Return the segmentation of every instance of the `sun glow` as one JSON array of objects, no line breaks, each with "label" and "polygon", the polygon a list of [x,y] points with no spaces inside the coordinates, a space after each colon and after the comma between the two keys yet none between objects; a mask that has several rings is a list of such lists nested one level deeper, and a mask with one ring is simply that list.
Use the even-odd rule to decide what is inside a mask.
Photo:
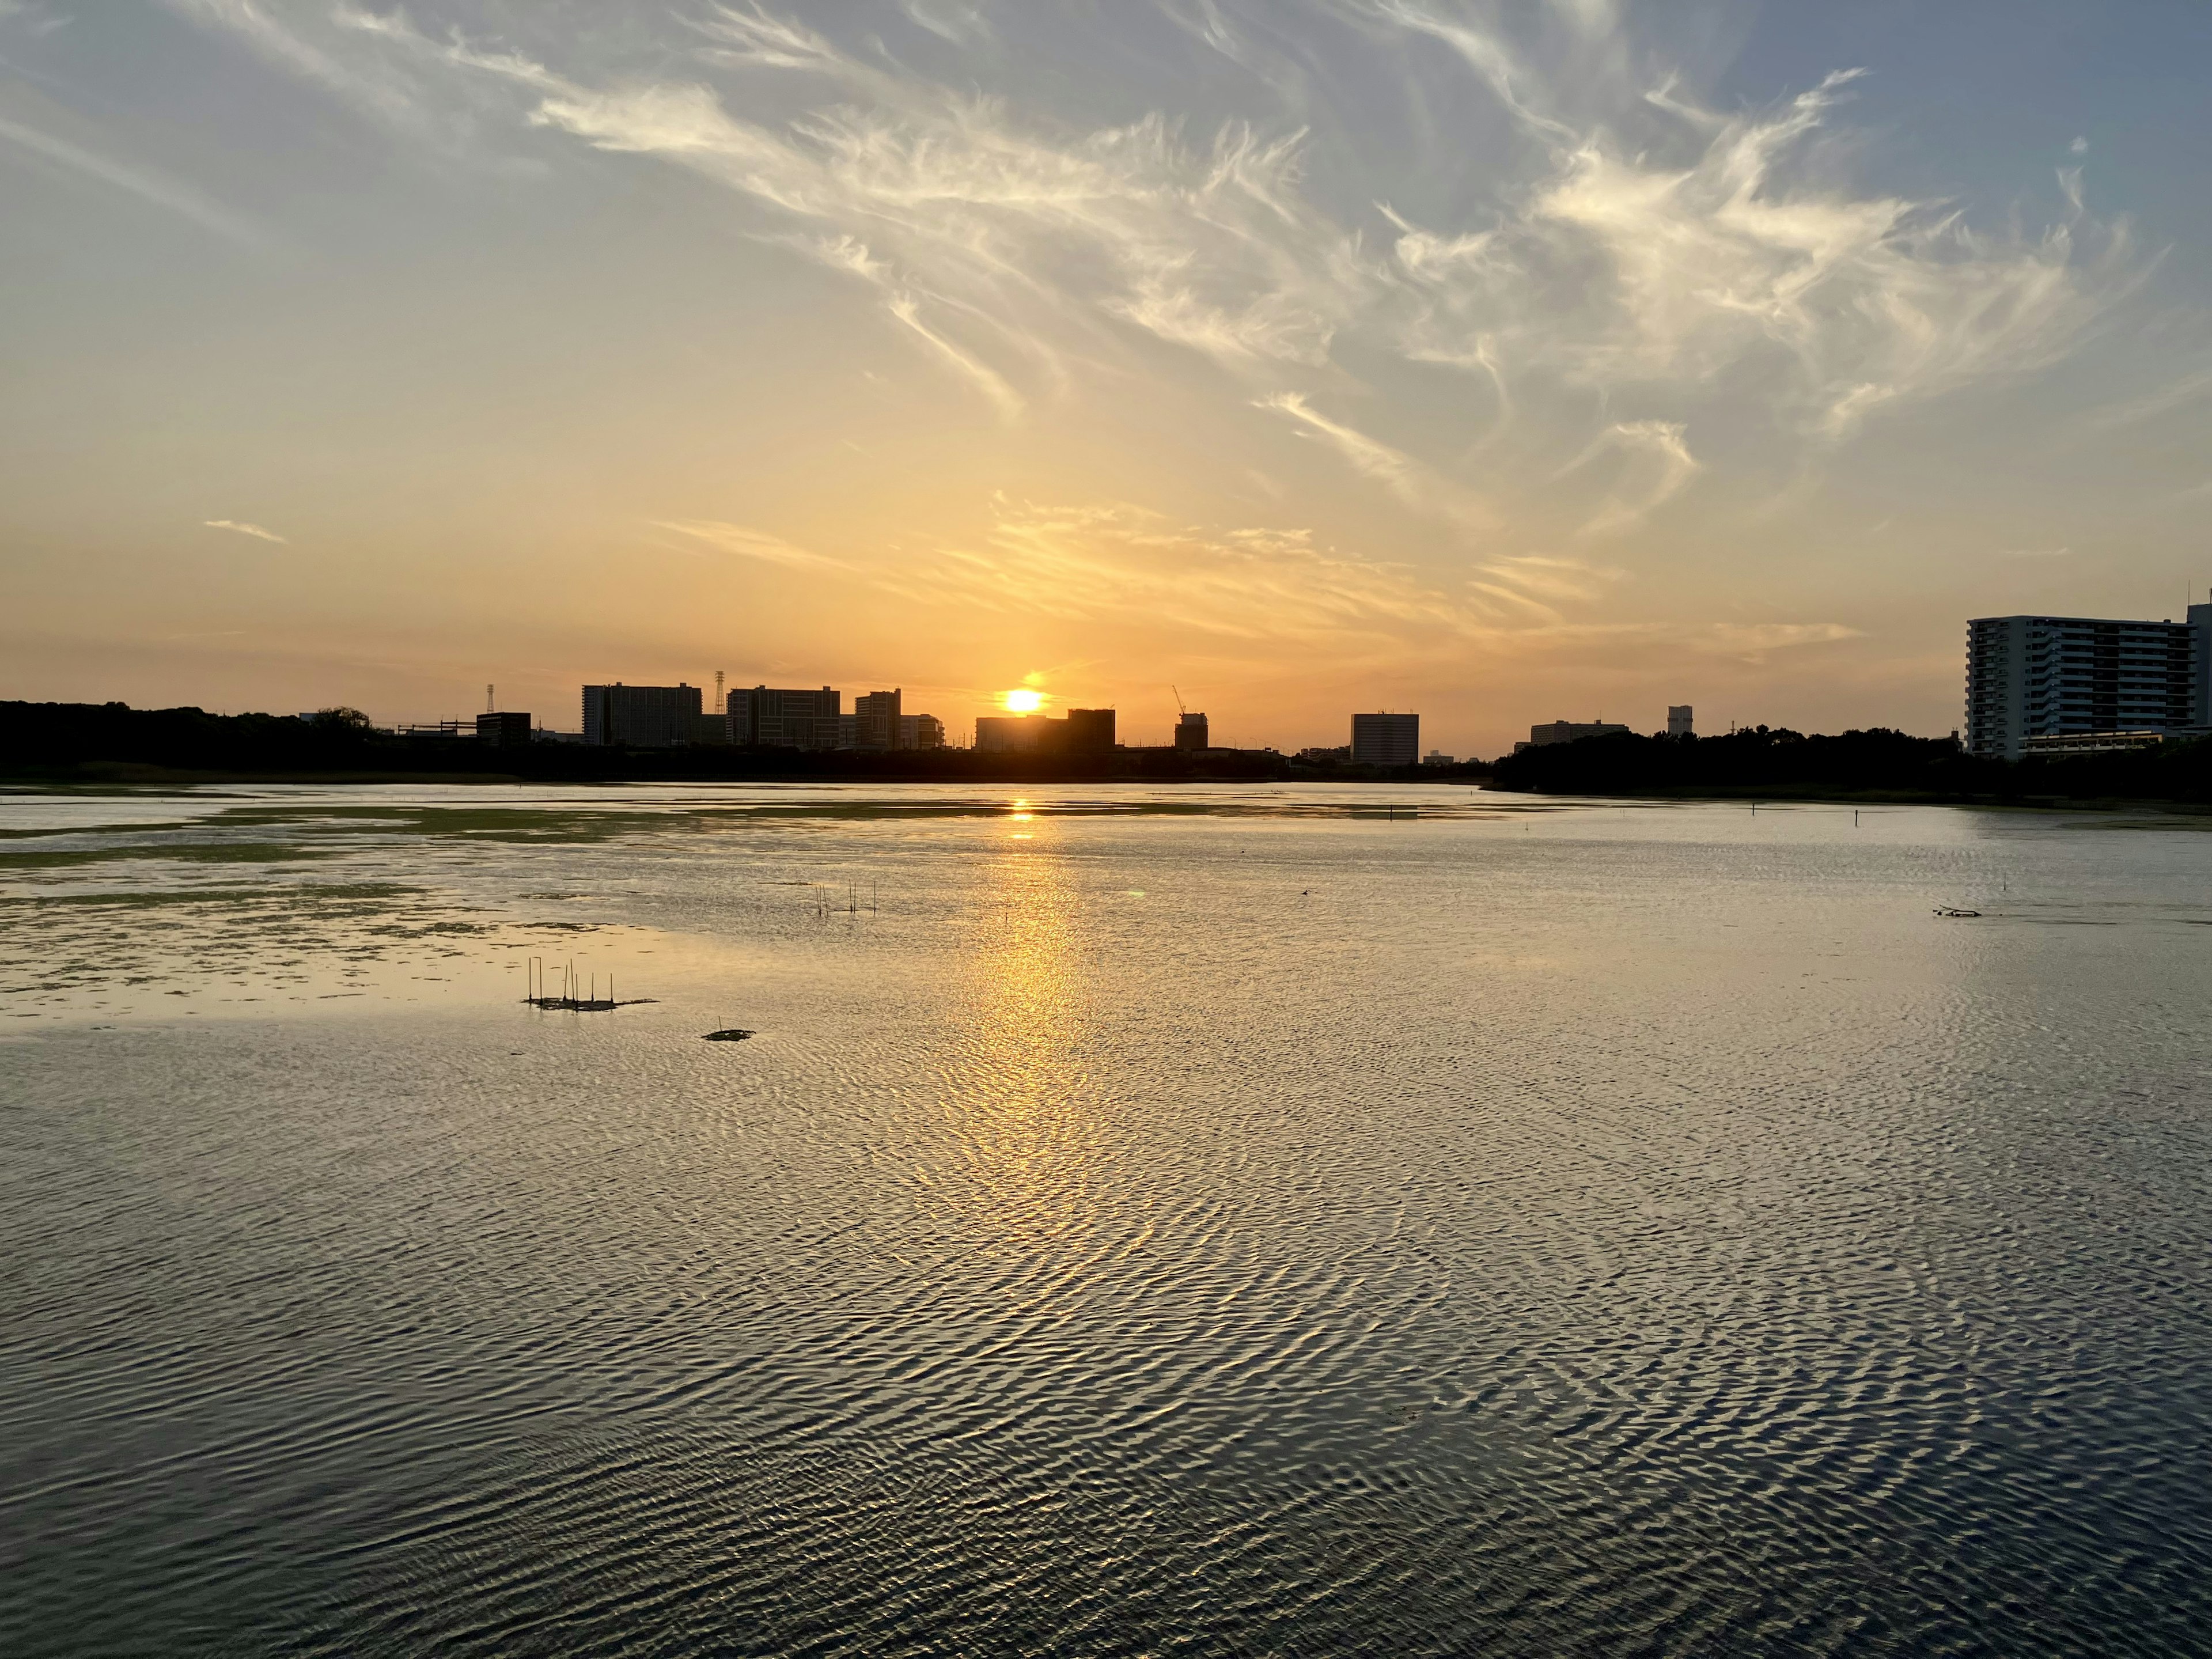
[{"label": "sun glow", "polygon": [[1016,689],[1003,693],[1001,698],[1002,705],[1010,712],[1024,714],[1034,713],[1043,706],[1044,696],[1036,690],[1027,689]]}]

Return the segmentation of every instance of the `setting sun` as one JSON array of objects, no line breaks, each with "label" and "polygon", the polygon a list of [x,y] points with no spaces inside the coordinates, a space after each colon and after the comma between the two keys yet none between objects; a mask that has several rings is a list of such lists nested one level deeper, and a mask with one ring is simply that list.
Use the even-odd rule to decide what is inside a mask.
[{"label": "setting sun", "polygon": [[1033,690],[1018,689],[1003,693],[1001,701],[1004,707],[1013,714],[1033,714],[1041,708],[1044,702],[1043,695]]}]

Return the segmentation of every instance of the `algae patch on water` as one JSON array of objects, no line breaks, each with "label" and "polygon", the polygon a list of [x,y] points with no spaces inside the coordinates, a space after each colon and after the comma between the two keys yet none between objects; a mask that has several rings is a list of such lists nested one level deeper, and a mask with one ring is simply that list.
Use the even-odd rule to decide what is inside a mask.
[{"label": "algae patch on water", "polygon": [[266,842],[193,842],[169,844],[138,844],[103,848],[0,852],[0,870],[65,869],[125,860],[173,861],[191,864],[277,864],[326,859],[335,855],[334,849]]}]

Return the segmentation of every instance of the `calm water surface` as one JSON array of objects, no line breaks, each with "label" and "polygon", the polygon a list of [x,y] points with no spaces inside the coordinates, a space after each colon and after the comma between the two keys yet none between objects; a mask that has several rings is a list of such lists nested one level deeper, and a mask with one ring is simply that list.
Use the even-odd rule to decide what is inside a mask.
[{"label": "calm water surface", "polygon": [[[0,797],[0,1650],[10,1655],[2202,1655],[2212,1650],[2211,831],[2183,819],[1550,802],[1455,790],[477,790],[394,788]],[[541,1013],[520,1003],[532,957],[650,1000],[609,1014]]]}]

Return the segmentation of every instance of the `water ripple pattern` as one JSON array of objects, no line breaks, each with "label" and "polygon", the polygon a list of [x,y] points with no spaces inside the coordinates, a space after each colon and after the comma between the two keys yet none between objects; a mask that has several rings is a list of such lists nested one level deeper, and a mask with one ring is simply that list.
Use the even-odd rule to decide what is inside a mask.
[{"label": "water ripple pattern", "polygon": [[[2212,830],[2185,818],[1536,801],[1456,790],[416,790],[400,787],[0,799],[0,1650],[12,1656],[791,1655],[2203,1655],[2212,1623],[2212,1066],[2205,1043]],[[533,956],[653,1000],[600,1014],[524,1006]]]}]

